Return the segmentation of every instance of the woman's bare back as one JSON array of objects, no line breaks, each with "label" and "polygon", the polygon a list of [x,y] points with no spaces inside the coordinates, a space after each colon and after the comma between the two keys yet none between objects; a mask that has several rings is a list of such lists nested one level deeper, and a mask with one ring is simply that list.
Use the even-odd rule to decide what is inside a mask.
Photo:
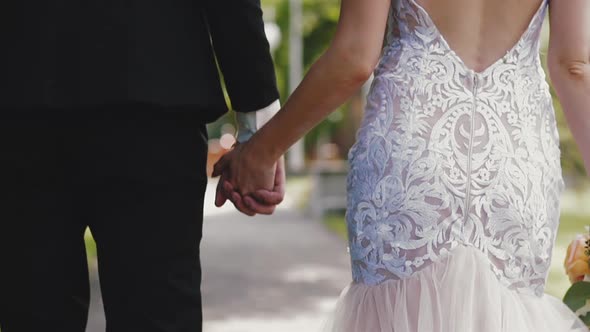
[{"label": "woman's bare back", "polygon": [[504,55],[520,38],[527,28],[532,18],[541,4],[541,0],[417,0],[416,2],[426,10],[433,21],[450,46],[468,67],[476,71],[482,71]]}]

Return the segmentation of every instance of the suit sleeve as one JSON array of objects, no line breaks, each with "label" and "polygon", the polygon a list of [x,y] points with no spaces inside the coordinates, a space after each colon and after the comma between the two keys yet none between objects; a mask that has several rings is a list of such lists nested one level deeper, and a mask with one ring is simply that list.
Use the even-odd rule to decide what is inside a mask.
[{"label": "suit sleeve", "polygon": [[265,33],[260,0],[205,0],[205,15],[207,20],[213,48],[224,78],[233,109],[242,112],[249,112],[264,108],[279,98],[273,63]]}]

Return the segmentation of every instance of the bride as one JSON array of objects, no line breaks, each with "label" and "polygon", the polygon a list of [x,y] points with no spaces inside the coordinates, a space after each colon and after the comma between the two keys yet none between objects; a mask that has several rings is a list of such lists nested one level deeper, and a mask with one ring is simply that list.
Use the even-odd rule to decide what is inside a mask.
[{"label": "bride", "polygon": [[291,145],[345,101],[374,73],[374,78],[357,140],[349,152],[348,198],[347,219],[353,281],[342,294],[335,315],[325,330],[337,332],[527,332],[587,331],[582,322],[557,299],[543,293],[559,219],[559,198],[564,186],[561,173],[559,142],[551,97],[539,57],[540,30],[545,16],[550,11],[551,34],[548,57],[550,73],[572,132],[582,152],[586,169],[590,172],[590,0],[343,0],[339,25],[333,41],[277,115],[245,143],[239,145],[219,161],[215,172],[225,174],[224,192],[241,210],[260,210],[265,190],[272,188],[278,161]]}]

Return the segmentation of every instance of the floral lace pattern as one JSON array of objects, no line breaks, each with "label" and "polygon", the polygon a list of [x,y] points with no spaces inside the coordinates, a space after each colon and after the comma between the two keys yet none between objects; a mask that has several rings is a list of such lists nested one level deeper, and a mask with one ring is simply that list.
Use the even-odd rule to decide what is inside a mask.
[{"label": "floral lace pattern", "polygon": [[547,5],[544,0],[518,43],[501,58],[482,72],[470,71],[449,46],[424,9],[413,0],[397,0],[392,7],[384,50],[367,101],[366,111],[354,145],[349,152],[348,201],[347,219],[354,281],[373,285],[392,279],[407,278],[459,245],[472,246],[482,251],[489,259],[491,268],[502,283],[512,289],[538,295],[543,294],[559,217],[559,200],[563,185],[560,163],[559,141],[551,98],[539,57],[539,36]]}]

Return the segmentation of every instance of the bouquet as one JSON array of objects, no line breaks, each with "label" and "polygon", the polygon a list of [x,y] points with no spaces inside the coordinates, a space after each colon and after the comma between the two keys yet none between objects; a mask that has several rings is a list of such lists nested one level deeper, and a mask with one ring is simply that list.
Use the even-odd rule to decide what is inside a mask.
[{"label": "bouquet", "polygon": [[578,234],[568,247],[564,265],[567,274],[572,285],[567,291],[563,300],[566,305],[579,316],[586,325],[590,327],[590,228],[586,227],[588,234]]}]

